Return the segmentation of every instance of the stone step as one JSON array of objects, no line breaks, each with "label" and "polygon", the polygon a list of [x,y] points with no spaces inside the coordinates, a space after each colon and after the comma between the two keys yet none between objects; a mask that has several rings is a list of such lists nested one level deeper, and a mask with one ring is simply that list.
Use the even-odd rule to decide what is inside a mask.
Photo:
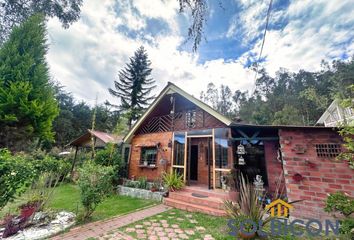
[{"label": "stone step", "polygon": [[223,210],[217,209],[210,207],[198,205],[175,199],[169,198],[164,198],[164,204],[168,206],[174,207],[178,209],[185,210],[191,212],[199,212],[211,215],[218,216],[225,216],[226,214],[227,213]]},{"label": "stone step", "polygon": [[169,194],[169,198],[185,202],[190,203],[195,205],[206,206],[212,208],[223,210],[224,208],[224,206],[223,199],[209,196],[205,198],[196,197],[192,195],[194,193],[185,191],[181,190],[183,191],[171,192]]}]

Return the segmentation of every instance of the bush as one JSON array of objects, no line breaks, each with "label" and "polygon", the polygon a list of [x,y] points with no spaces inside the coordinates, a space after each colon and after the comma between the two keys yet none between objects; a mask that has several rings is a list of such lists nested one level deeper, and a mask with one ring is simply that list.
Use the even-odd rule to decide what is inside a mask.
[{"label": "bush", "polygon": [[166,186],[167,186],[170,191],[175,191],[183,188],[184,184],[183,176],[178,174],[176,171],[172,171],[169,173],[165,173],[163,176],[163,181]]},{"label": "bush", "polygon": [[354,213],[354,199],[348,196],[341,192],[335,192],[337,193],[330,194],[326,200],[325,211],[328,212],[339,212],[345,216],[347,217]]},{"label": "bush", "polygon": [[118,183],[118,182],[121,178],[126,177],[126,167],[123,160],[119,150],[116,145],[111,144],[107,144],[106,148],[105,149],[97,151],[94,159],[95,163],[104,166],[112,166],[114,171],[114,183]]},{"label": "bush", "polygon": [[112,191],[113,169],[112,167],[104,167],[88,161],[79,170],[79,177],[78,184],[80,188],[81,200],[84,207],[84,214],[83,218],[85,219],[90,217],[96,208]]},{"label": "bush", "polygon": [[345,218],[340,220],[341,224],[340,229],[341,233],[348,234],[352,233],[353,235],[352,231],[354,228],[354,218],[350,216],[354,213],[354,199],[345,194],[341,192],[337,192],[329,195],[325,203],[325,211],[331,213],[339,212],[339,213],[343,214]]},{"label": "bush", "polygon": [[23,193],[32,182],[32,181],[36,175],[36,171],[31,163],[27,161],[27,159],[20,155],[13,155],[6,149],[0,149],[0,210],[10,201],[14,199],[17,195]]}]

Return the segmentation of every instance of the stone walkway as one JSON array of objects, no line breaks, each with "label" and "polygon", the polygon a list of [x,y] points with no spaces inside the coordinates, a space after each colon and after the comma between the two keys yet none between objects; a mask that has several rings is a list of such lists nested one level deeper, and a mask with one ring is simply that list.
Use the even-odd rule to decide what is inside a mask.
[{"label": "stone walkway", "polygon": [[162,204],[145,209],[122,216],[106,220],[90,223],[74,228],[72,228],[69,232],[61,234],[50,239],[57,240],[61,239],[66,240],[84,240],[89,238],[96,239],[100,238],[110,232],[114,230],[114,239],[120,239],[129,240],[133,239],[133,238],[117,230],[119,228],[125,226],[129,224],[143,219],[166,211],[170,209],[170,208]]}]

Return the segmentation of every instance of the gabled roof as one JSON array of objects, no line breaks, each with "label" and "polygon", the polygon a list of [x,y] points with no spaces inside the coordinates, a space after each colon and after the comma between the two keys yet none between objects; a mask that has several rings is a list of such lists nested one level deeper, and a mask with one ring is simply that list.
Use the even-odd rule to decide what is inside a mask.
[{"label": "gabled roof", "polygon": [[170,82],[168,82],[167,86],[163,89],[154,101],[145,112],[137,121],[133,126],[129,132],[127,134],[123,140],[125,142],[130,141],[136,131],[144,121],[148,115],[152,112],[164,96],[168,94],[175,93],[179,94],[180,95],[211,115],[223,123],[228,126],[231,125],[232,121],[209,106],[198,99],[189,94],[174,84]]},{"label": "gabled roof", "polygon": [[330,115],[332,111],[336,109],[339,104],[337,100],[333,100],[331,104],[330,105],[321,116],[319,119],[316,123],[317,124],[323,124],[328,116],[329,115]]},{"label": "gabled roof", "polygon": [[107,143],[113,143],[117,144],[122,142],[122,136],[117,136],[119,135],[112,134],[105,132],[93,130],[88,129],[86,133],[77,138],[68,144],[70,146],[82,146],[80,145],[90,140],[91,138],[91,136],[93,136],[101,140],[102,142]]}]

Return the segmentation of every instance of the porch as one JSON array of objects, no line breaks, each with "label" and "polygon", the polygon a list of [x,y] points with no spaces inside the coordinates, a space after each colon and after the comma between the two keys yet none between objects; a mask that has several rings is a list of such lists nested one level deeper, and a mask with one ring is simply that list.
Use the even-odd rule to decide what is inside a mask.
[{"label": "porch", "polygon": [[165,205],[173,207],[191,212],[200,212],[216,216],[225,216],[226,214],[223,203],[224,200],[231,200],[232,197],[227,193],[223,191],[219,190],[210,190],[204,185],[193,185],[191,186],[187,186],[180,191],[170,192],[168,198],[164,198],[164,203]]}]

